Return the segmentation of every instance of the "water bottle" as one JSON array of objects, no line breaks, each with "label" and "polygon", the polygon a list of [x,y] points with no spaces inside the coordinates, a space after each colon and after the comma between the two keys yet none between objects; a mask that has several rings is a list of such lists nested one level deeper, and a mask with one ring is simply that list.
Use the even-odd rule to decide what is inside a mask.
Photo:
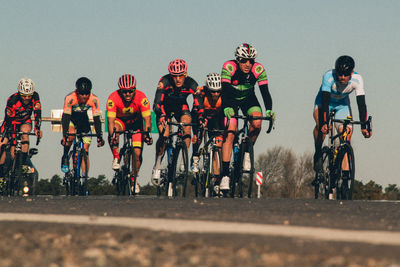
[{"label": "water bottle", "polygon": [[239,146],[236,142],[234,145],[233,151],[234,157],[234,162],[237,162],[238,157],[239,153]]},{"label": "water bottle", "polygon": [[168,161],[169,163],[172,162],[172,156],[173,148],[172,147],[168,147],[167,152]]},{"label": "water bottle", "polygon": [[245,152],[244,154],[243,165],[243,170],[248,171],[250,171],[251,167],[250,156],[249,152]]}]

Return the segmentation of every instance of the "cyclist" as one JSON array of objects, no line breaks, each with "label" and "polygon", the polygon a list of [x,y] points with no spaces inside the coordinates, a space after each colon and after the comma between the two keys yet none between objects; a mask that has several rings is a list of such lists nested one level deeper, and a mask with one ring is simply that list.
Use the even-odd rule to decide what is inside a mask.
[{"label": "cyclist", "polygon": [[[222,80],[222,102],[224,114],[229,124],[227,133],[223,145],[223,162],[222,179],[220,185],[220,190],[229,190],[230,179],[229,176],[229,164],[232,154],[234,135],[237,130],[237,121],[230,118],[238,113],[239,107],[245,115],[258,116],[262,116],[262,110],[255,93],[254,87],[257,81],[263,100],[266,111],[266,115],[275,118],[275,114],[272,110],[272,100],[268,86],[268,80],[265,68],[260,63],[254,62],[257,55],[255,47],[247,43],[243,43],[238,46],[235,51],[235,60],[231,60],[227,61],[223,64],[221,76]],[[249,136],[254,144],[261,130],[261,120],[252,120],[249,129]]]},{"label": "cyclist", "polygon": [[[323,76],[322,84],[316,97],[315,101],[313,114],[316,125],[313,132],[315,143],[314,165],[314,169],[317,173],[322,166],[321,154],[322,144],[325,137],[329,130],[328,128],[329,114],[330,110],[336,109],[335,118],[338,119],[346,119],[347,117],[352,115],[350,104],[349,94],[355,91],[359,113],[359,117],[361,122],[366,122],[367,118],[367,109],[365,99],[365,95],[363,79],[361,75],[354,71],[355,63],[352,57],[345,55],[339,57],[335,63],[335,68],[326,72]],[[365,138],[371,137],[372,131],[367,131],[365,123],[361,124],[361,131]],[[352,133],[352,127],[347,125],[348,139],[350,141]],[[341,125],[337,124],[334,126],[337,127],[339,131],[343,131]]]},{"label": "cyclist", "polygon": [[[91,94],[92,85],[91,81],[86,77],[82,77],[77,80],[75,85],[76,89],[65,97],[62,118],[61,120],[63,136],[61,143],[64,146],[64,150],[61,163],[61,168],[64,173],[69,171],[68,153],[75,137],[72,135],[68,136],[67,133],[73,134],[77,132],[80,133],[91,133],[89,118],[87,112],[91,108],[92,110],[94,125],[97,137],[97,146],[100,147],[104,145],[104,140],[102,135],[100,106],[98,97],[92,93]],[[91,143],[91,137],[83,137],[84,148],[88,154],[86,173],[82,173],[83,177],[88,176],[89,164],[89,147]],[[84,170],[86,166],[82,162],[82,169]]]},{"label": "cyclist", "polygon": [[[120,167],[119,142],[119,134],[114,132],[114,127],[116,131],[133,130],[144,130],[150,132],[151,128],[151,117],[150,104],[147,98],[143,92],[136,89],[136,80],[134,76],[130,74],[124,74],[119,78],[118,83],[119,90],[117,90],[111,93],[107,101],[107,109],[108,129],[109,135],[108,140],[113,156],[112,169],[117,171]],[[149,134],[137,133],[132,136],[133,145],[137,161],[136,162],[136,174],[131,178],[136,180],[136,185],[135,190],[137,194],[141,191],[138,183],[138,174],[142,161],[142,156],[143,142],[145,142],[149,145],[151,145],[153,141]]]},{"label": "cyclist", "polygon": [[[200,101],[204,109],[204,126],[207,126],[209,130],[224,130],[224,114],[222,109],[221,88],[222,90],[221,81],[221,76],[216,73],[209,73],[206,78],[205,86],[199,87],[196,93],[200,95]],[[198,127],[193,127],[193,153],[192,157],[193,165],[193,171],[198,172],[199,151],[198,150],[201,143],[203,133],[201,131],[198,137]],[[217,136],[217,146],[222,147],[222,142],[223,138],[222,134],[219,136]],[[220,172],[214,177],[215,181],[215,184],[219,184],[220,180]],[[197,115],[197,111],[192,114],[194,122],[198,122]],[[217,164],[218,159],[214,156],[214,164]],[[217,187],[215,191],[219,191]]]},{"label": "cyclist", "polygon": [[[6,169],[5,165],[6,155],[5,147],[10,143],[11,147],[10,152],[13,159],[16,145],[14,133],[20,131],[26,133],[30,133],[32,129],[32,122],[31,115],[34,114],[35,125],[34,126],[34,133],[41,138],[42,136],[42,131],[40,130],[41,124],[41,103],[39,98],[39,94],[35,91],[35,84],[30,78],[23,78],[18,83],[17,93],[12,94],[7,101],[5,112],[5,117],[0,129],[1,136],[0,139],[1,154],[0,159],[0,188],[3,183]],[[29,171],[28,163],[29,139],[29,135],[22,135],[21,139],[22,143],[22,164],[24,169]]]},{"label": "cyclist", "polygon": [[[193,109],[200,114],[198,119],[202,120],[202,107],[199,101],[199,95],[195,94],[198,86],[197,82],[187,74],[187,63],[181,59],[175,59],[169,63],[168,67],[169,73],[160,79],[158,85],[153,106],[153,110],[155,111],[158,130],[160,134],[156,144],[156,158],[152,173],[152,182],[157,185],[160,178],[160,169],[161,163],[165,150],[165,141],[169,135],[169,127],[166,120],[166,117],[170,117],[172,113],[175,118],[178,122],[189,123],[192,121],[191,114],[187,101],[187,97],[192,94],[193,98]],[[191,136],[191,126],[184,126],[184,135],[183,137],[188,148],[189,148]]]}]

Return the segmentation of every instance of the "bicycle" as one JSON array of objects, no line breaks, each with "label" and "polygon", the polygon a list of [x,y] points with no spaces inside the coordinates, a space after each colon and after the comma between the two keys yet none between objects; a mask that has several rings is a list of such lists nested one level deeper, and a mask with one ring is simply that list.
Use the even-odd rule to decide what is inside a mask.
[{"label": "bicycle", "polygon": [[[221,135],[226,131],[222,130],[216,130],[212,129],[204,128],[203,135],[204,144],[199,150],[199,160],[198,165],[199,167],[197,172],[195,172],[195,176],[193,182],[195,189],[195,196],[198,197],[200,192],[201,197],[209,197],[213,195],[214,185],[215,181],[214,177],[219,174],[222,170],[222,147],[218,146],[218,142],[222,142],[223,141],[216,138]],[[220,192],[215,192],[217,196]],[[214,158],[216,160],[214,163]],[[197,136],[201,136],[200,134]]]},{"label": "bicycle", "polygon": [[[313,183],[315,188],[315,199],[329,199],[333,197],[336,190],[336,199],[341,200],[352,200],[352,196],[354,187],[355,169],[354,151],[348,139],[348,135],[347,126],[362,124],[362,122],[353,120],[350,116],[343,120],[333,119],[336,111],[335,109],[330,112],[329,131],[329,145],[323,146],[321,159],[322,165],[316,173],[316,178]],[[335,130],[334,123],[342,123],[343,127],[342,131],[335,134]],[[365,123],[368,131],[371,131],[371,126],[372,118],[370,115]],[[335,141],[339,138],[339,144]],[[347,167],[342,165],[347,163]],[[348,172],[347,176],[344,172]]]},{"label": "bicycle", "polygon": [[[243,196],[244,187],[247,187],[247,194],[248,198],[251,198],[252,189],[255,170],[254,161],[254,150],[253,143],[250,138],[248,134],[249,130],[249,123],[253,120],[269,120],[269,126],[266,132],[268,135],[272,130],[274,121],[272,117],[253,116],[249,115],[237,115],[232,117],[233,118],[239,119],[243,120],[243,124],[242,128],[235,133],[234,143],[233,148],[233,158],[232,167],[230,172],[232,178],[230,182],[230,196],[235,198],[236,188],[237,187],[238,198],[242,198]],[[245,175],[247,175],[249,179],[245,180]],[[226,196],[227,192],[223,192],[224,196]]]},{"label": "bicycle", "polygon": [[66,195],[72,196],[77,195],[84,196],[89,194],[87,186],[88,172],[87,170],[88,166],[88,154],[84,148],[84,144],[83,137],[93,137],[97,136],[96,134],[86,133],[67,133],[66,136],[76,136],[73,142],[72,149],[68,154],[69,164],[71,165],[68,172],[64,174],[63,183],[66,189]]},{"label": "bicycle", "polygon": [[120,157],[120,162],[122,162],[122,165],[120,169],[115,171],[113,182],[116,186],[116,195],[125,195],[134,196],[136,193],[136,181],[137,175],[136,162],[137,160],[133,145],[132,138],[132,134],[149,134],[149,131],[135,130],[131,130],[117,131],[114,127],[112,138],[115,138],[115,134],[123,134],[124,138],[124,143],[119,153]]},{"label": "bicycle", "polygon": [[[33,165],[30,159],[32,156],[38,153],[38,148],[30,148],[28,152],[27,165],[23,165],[22,160],[22,136],[25,135],[32,136],[36,136],[36,133],[15,132],[10,135],[12,136],[15,135],[14,139],[16,143],[15,147],[14,158],[9,157],[8,161],[5,165],[7,170],[6,173],[5,182],[4,186],[3,193],[10,196],[25,196],[37,194],[36,193],[38,181],[38,174]],[[36,147],[40,141],[40,136],[37,136]]]},{"label": "bicycle", "polygon": [[[157,185],[157,196],[161,195],[163,190],[168,197],[186,197],[186,190],[189,173],[189,168],[188,151],[183,138],[184,135],[183,126],[193,126],[197,124],[172,121],[173,113],[167,120],[167,124],[170,125],[170,132],[169,137],[165,140],[167,156],[167,160],[161,168],[160,180]],[[177,126],[177,130],[172,132],[172,126]]]}]

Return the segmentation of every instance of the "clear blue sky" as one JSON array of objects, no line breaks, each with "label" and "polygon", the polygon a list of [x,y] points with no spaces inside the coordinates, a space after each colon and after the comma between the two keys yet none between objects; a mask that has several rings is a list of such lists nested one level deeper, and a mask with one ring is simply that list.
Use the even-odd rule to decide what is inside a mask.
[{"label": "clear blue sky", "polygon": [[[277,113],[276,130],[268,136],[262,133],[257,144],[257,153],[261,153],[278,144],[290,148],[298,154],[313,150],[312,130],[314,125],[312,117],[313,103],[321,82],[322,74],[332,67],[336,58],[344,53],[353,56],[356,61],[356,69],[364,78],[368,111],[373,117],[374,132],[372,139],[364,139],[357,128],[353,138],[356,156],[356,178],[366,182],[372,179],[385,186],[391,183],[398,183],[399,141],[395,134],[399,129],[395,107],[400,79],[398,74],[400,38],[398,31],[400,2],[396,0],[321,1],[317,0],[293,1],[109,1],[102,0],[58,1],[53,0],[21,1],[0,0],[0,74],[1,88],[0,116],[4,117],[4,109],[7,97],[16,91],[17,81],[23,77],[31,77],[35,82],[43,104],[43,116],[50,116],[50,110],[62,107],[64,96],[73,90],[76,79],[85,75],[93,81],[94,91],[100,99],[104,111],[107,96],[117,88],[117,79],[123,73],[133,73],[138,81],[138,89],[143,91],[153,101],[157,83],[160,77],[167,73],[168,62],[175,58],[184,58],[189,64],[188,74],[202,84],[208,72],[219,72],[224,61],[233,58],[234,50],[240,42],[249,42],[257,48],[259,54],[257,61],[266,66],[273,103],[273,108]],[[59,167],[62,148],[59,143],[61,134],[50,132],[49,124],[43,123],[45,137],[39,147],[40,153],[34,160],[43,178],[49,178],[54,174],[61,174]],[[91,175],[105,174],[111,176],[111,154],[107,146],[99,150],[94,144],[91,149],[92,166]],[[143,168],[140,177],[141,181],[149,182],[154,156],[154,147],[145,147]],[[354,94],[352,98],[354,116],[359,118]]]}]

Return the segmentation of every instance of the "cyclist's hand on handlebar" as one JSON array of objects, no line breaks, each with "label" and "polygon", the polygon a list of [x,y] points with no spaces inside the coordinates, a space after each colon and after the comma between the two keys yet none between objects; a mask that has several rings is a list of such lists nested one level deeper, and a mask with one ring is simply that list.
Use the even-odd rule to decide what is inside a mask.
[{"label": "cyclist's hand on handlebar", "polygon": [[196,144],[198,139],[196,134],[194,134],[192,138],[192,144]]},{"label": "cyclist's hand on handlebar", "polygon": [[102,136],[98,136],[100,137],[97,137],[97,147],[101,147],[104,146],[105,142]]},{"label": "cyclist's hand on handlebar", "polygon": [[276,117],[276,113],[271,110],[266,110],[266,117],[268,117],[273,118],[271,119],[275,121]]},{"label": "cyclist's hand on handlebar", "polygon": [[145,141],[147,145],[152,145],[153,144],[153,140],[151,136],[148,134],[146,134],[144,140]]},{"label": "cyclist's hand on handlebar", "polygon": [[328,134],[328,129],[329,131],[328,125],[325,123],[321,128],[321,132],[324,134]]},{"label": "cyclist's hand on handlebar", "polygon": [[60,142],[62,146],[66,146],[67,141],[67,137],[64,136],[61,140],[61,142]]},{"label": "cyclist's hand on handlebar", "polygon": [[228,107],[226,108],[224,108],[224,114],[227,119],[230,120],[231,117],[235,115],[235,113],[233,109],[234,108]]},{"label": "cyclist's hand on handlebar", "polygon": [[160,119],[159,120],[160,124],[165,128],[167,123],[166,120],[166,116],[165,115],[161,115]]},{"label": "cyclist's hand on handlebar", "polygon": [[370,138],[372,135],[372,131],[368,131],[367,129],[362,129],[361,131],[364,137],[366,138]]},{"label": "cyclist's hand on handlebar", "polygon": [[35,128],[34,131],[35,135],[40,138],[42,138],[43,134],[43,132],[39,129]]}]

